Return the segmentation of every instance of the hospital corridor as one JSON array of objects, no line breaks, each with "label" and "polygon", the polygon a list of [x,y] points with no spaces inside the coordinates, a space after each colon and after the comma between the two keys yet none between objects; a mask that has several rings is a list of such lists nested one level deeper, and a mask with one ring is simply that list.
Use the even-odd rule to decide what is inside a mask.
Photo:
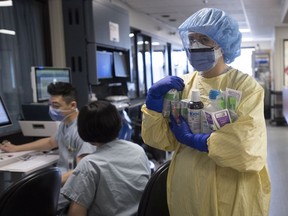
[{"label": "hospital corridor", "polygon": [[269,216],[286,216],[288,211],[288,204],[287,206],[288,198],[288,189],[287,185],[288,173],[287,167],[288,163],[288,159],[287,155],[288,151],[288,126],[273,126],[269,124],[269,121],[266,121],[267,125],[268,147],[268,163],[270,174],[272,191],[271,196],[270,212]]}]

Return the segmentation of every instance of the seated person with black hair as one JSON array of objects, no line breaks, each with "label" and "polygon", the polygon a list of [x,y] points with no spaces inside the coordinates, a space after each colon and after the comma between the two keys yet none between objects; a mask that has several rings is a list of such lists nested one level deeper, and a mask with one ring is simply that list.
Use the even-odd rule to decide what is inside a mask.
[{"label": "seated person with black hair", "polygon": [[52,119],[56,121],[61,121],[56,134],[52,136],[47,138],[43,138],[32,142],[20,145],[15,145],[9,142],[2,145],[0,145],[0,149],[6,152],[14,152],[34,150],[40,151],[49,150],[56,148],[60,149],[59,150],[59,158],[57,165],[60,169],[62,173],[62,184],[64,184],[66,180],[72,172],[76,162],[80,161],[80,159],[86,155],[96,151],[96,147],[91,145],[80,138],[77,129],[77,122],[78,112],[76,98],[76,90],[70,83],[60,82],[57,82],[48,84],[47,90],[50,96],[49,103],[50,103],[49,112]]},{"label": "seated person with black hair", "polygon": [[97,146],[97,151],[89,155],[82,159],[74,170],[61,190],[61,194],[65,196],[70,202],[68,213],[69,216],[75,215],[79,216],[86,215],[107,215],[112,216],[123,215],[127,216],[132,215],[136,215],[138,207],[142,194],[150,176],[150,169],[148,159],[143,149],[139,145],[126,140],[117,139],[121,126],[121,118],[115,106],[106,101],[95,101],[83,107],[80,111],[78,118],[78,133],[83,140]]}]

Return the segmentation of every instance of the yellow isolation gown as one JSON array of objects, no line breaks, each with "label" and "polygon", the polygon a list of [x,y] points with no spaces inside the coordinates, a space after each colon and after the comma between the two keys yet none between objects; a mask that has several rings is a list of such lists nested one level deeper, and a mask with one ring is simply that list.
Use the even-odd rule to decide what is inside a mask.
[{"label": "yellow isolation gown", "polygon": [[237,90],[242,91],[242,98],[236,110],[238,118],[235,122],[227,124],[218,130],[212,133],[207,142],[209,153],[201,152],[178,142],[170,130],[168,120],[162,117],[162,114],[146,108],[145,103],[142,108],[143,117],[142,126],[142,138],[146,144],[166,151],[174,151],[171,164],[169,170],[167,183],[168,205],[171,216],[264,216],[269,214],[269,210],[271,187],[269,174],[267,164],[267,138],[265,121],[263,112],[264,108],[263,100],[264,96],[264,90],[252,77],[234,69],[228,70],[228,72],[213,78],[203,78],[197,71],[183,76],[185,87],[183,91],[182,99],[191,98],[191,89],[196,88],[200,89],[201,99],[206,107],[208,103],[208,96],[210,89],[217,89],[225,91],[226,87]]}]

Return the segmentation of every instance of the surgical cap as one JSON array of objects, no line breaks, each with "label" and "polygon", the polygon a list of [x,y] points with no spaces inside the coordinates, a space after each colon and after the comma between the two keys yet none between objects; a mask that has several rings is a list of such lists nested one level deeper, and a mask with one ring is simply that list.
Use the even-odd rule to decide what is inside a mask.
[{"label": "surgical cap", "polygon": [[219,45],[222,49],[225,63],[230,63],[234,61],[234,59],[240,55],[241,40],[242,36],[239,30],[238,23],[230,17],[226,15],[224,11],[218,9],[212,8],[205,8],[198,11],[192,15],[181,24],[178,29],[184,48],[189,48],[190,42],[189,43],[188,33],[193,32],[203,34],[210,38]]}]

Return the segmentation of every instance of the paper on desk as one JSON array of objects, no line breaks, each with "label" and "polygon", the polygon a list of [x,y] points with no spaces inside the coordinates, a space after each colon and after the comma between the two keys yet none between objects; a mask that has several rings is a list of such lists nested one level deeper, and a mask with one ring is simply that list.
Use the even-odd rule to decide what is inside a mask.
[{"label": "paper on desk", "polygon": [[17,159],[20,157],[22,157],[29,154],[33,152],[36,152],[34,151],[23,151],[19,152],[7,153],[1,152],[0,155],[0,167],[1,167],[14,162],[19,160]]},{"label": "paper on desk", "polygon": [[57,161],[59,157],[58,155],[37,155],[33,156],[29,159],[24,161],[19,158],[17,158],[17,161],[11,163],[0,167],[0,171],[18,172],[29,173],[34,171],[51,165],[57,162]]}]

